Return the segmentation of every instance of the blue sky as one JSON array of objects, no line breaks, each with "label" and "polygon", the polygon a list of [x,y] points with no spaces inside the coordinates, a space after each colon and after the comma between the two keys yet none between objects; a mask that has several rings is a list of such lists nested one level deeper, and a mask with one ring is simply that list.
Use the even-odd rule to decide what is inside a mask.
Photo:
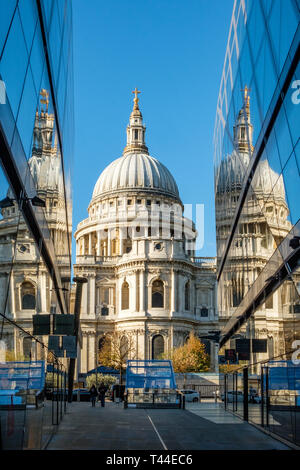
[{"label": "blue sky", "polygon": [[140,106],[147,129],[146,140],[150,154],[168,167],[177,182],[183,203],[195,205],[201,203],[205,205],[204,246],[197,254],[201,256],[215,256],[214,186],[213,177],[213,134],[217,100],[234,0],[73,0],[75,110],[75,148],[73,178],[73,230],[87,215],[87,209],[95,183],[103,169],[113,160],[121,156],[126,140],[126,128],[132,107],[132,91],[136,86],[140,91]]}]

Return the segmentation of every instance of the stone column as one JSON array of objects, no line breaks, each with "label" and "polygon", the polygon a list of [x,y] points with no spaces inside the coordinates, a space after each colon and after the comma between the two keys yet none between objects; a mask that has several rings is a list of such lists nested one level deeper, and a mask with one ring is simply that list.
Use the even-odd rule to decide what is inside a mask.
[{"label": "stone column", "polygon": [[182,278],[178,272],[177,271],[176,282],[176,311],[181,312],[183,311],[183,295],[180,295],[179,292],[180,287],[182,279]]},{"label": "stone column", "polygon": [[138,360],[140,359],[139,350],[139,332],[140,331],[136,330],[136,355],[135,359]]},{"label": "stone column", "polygon": [[135,309],[137,313],[139,310],[140,305],[139,304],[140,296],[139,279],[139,271],[136,271],[135,276],[136,294],[135,305]]},{"label": "stone column", "polygon": [[96,347],[95,336],[90,334],[88,338],[89,338],[89,344],[88,348],[89,352],[88,361],[88,370],[90,370],[96,367]]},{"label": "stone column", "polygon": [[179,271],[175,272],[175,311],[180,311],[180,304],[179,287],[179,282],[180,280],[179,275]]},{"label": "stone column", "polygon": [[174,313],[176,310],[176,272],[173,268],[171,278],[171,313]]},{"label": "stone column", "polygon": [[38,286],[39,292],[39,303],[40,303],[39,307],[42,313],[46,311],[46,304],[45,306],[46,298],[46,290],[45,277],[45,273],[43,272],[41,272],[39,278]]},{"label": "stone column", "polygon": [[118,277],[116,278],[115,287],[115,306],[114,304],[115,310],[114,308],[115,314],[119,314],[121,309],[120,300],[121,295],[120,294],[120,282]]},{"label": "stone column", "polygon": [[119,232],[119,255],[123,256],[123,229],[124,228],[120,227]]},{"label": "stone column", "polygon": [[101,238],[100,234],[101,234],[100,230],[98,230],[97,233],[97,256],[101,256]]},{"label": "stone column", "polygon": [[95,284],[95,276],[91,276],[90,278],[89,276],[89,300],[90,298],[89,305],[89,313],[91,314],[95,314],[95,300],[96,295]]},{"label": "stone column", "polygon": [[88,279],[88,283],[83,284],[82,289],[82,295],[81,310],[81,314],[86,314],[88,313],[87,306],[87,295],[89,283],[89,277]]},{"label": "stone column", "polygon": [[215,282],[214,291],[214,307],[215,317],[218,317],[218,292],[217,288],[218,284],[216,280]]},{"label": "stone column", "polygon": [[[145,270],[144,279],[144,290],[145,296],[144,300],[145,310],[147,312],[149,308],[148,287],[148,276],[146,271]],[[150,307],[151,309],[151,306]]]},{"label": "stone column", "polygon": [[107,235],[108,235],[107,241],[108,251],[107,256],[111,256],[111,232],[109,228],[108,231]]},{"label": "stone column", "polygon": [[14,317],[15,314],[15,293],[16,291],[14,287],[14,276],[12,271],[11,275],[11,279],[9,287],[10,294],[11,300],[11,312]]},{"label": "stone column", "polygon": [[109,303],[110,309],[109,314],[111,313],[115,313],[116,306],[115,303],[116,303],[115,296],[115,291],[114,287],[109,287]]},{"label": "stone column", "polygon": [[82,255],[85,255],[85,236],[83,236],[82,239]]},{"label": "stone column", "polygon": [[92,253],[92,233],[89,233],[88,238],[89,245],[88,246],[88,255],[91,255]]},{"label": "stone column", "polygon": [[140,309],[138,309],[142,312],[145,312],[145,273],[142,269],[140,272]]},{"label": "stone column", "polygon": [[83,342],[81,352],[81,363],[82,367],[81,371],[84,373],[87,372],[88,368],[88,356],[87,358],[88,350],[88,339],[86,334],[83,334]]}]

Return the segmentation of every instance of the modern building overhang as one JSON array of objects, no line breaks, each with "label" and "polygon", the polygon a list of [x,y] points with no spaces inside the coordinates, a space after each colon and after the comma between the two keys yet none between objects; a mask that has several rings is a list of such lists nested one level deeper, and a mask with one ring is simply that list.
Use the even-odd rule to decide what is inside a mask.
[{"label": "modern building overhang", "polygon": [[275,251],[265,267],[247,293],[233,315],[229,320],[221,332],[220,347],[224,345],[240,328],[248,319],[280,286],[285,281],[292,278],[291,274],[300,268],[300,245],[296,248],[290,246],[291,240],[300,235],[300,219],[297,224],[293,227],[291,231]]}]

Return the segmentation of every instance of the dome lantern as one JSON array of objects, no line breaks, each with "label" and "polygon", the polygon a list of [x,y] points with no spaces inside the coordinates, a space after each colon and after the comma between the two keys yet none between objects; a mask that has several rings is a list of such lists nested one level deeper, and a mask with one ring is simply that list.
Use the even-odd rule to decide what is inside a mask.
[{"label": "dome lantern", "polygon": [[142,152],[148,155],[148,149],[145,143],[145,132],[146,128],[143,124],[143,119],[142,114],[139,108],[138,102],[139,102],[138,94],[141,93],[136,87],[132,92],[135,96],[133,109],[130,116],[129,124],[127,127],[127,144],[123,151],[123,155],[133,152]]},{"label": "dome lantern", "polygon": [[253,127],[251,123],[250,112],[250,97],[249,93],[250,89],[246,85],[243,91],[244,97],[243,95],[244,103],[242,107],[239,112],[236,125],[234,127],[234,141],[235,147],[238,152],[248,152],[252,153],[253,149],[252,141],[253,139]]}]

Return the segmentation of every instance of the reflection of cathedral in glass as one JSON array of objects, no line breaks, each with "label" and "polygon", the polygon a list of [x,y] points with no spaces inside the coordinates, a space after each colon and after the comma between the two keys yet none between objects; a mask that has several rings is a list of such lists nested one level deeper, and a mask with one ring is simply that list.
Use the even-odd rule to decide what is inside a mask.
[{"label": "reflection of cathedral in glass", "polygon": [[[6,315],[27,331],[32,332],[32,315],[36,313],[55,313],[57,309],[57,301],[51,279],[37,247],[20,212],[12,191],[9,189],[7,193],[9,204],[1,210],[0,227],[0,308],[6,304]],[[65,198],[61,164],[61,158],[56,139],[54,114],[48,112],[49,100],[47,90],[42,90],[39,108],[36,112],[34,125],[32,151],[26,171],[30,172],[34,185],[34,194],[45,202],[45,208],[38,209],[43,211],[47,225],[44,229],[44,234],[49,234],[51,246],[55,247],[55,253],[59,270],[62,277],[70,278],[70,266],[68,236],[68,231],[71,227],[66,222]],[[30,350],[31,339],[8,323],[4,327],[3,338],[9,351],[15,351],[18,358],[27,357]],[[42,348],[34,342],[35,350],[31,352],[38,358],[42,357]],[[9,277],[8,303],[5,297]],[[14,261],[11,273],[9,271],[12,258]]]},{"label": "reflection of cathedral in glass", "polygon": [[[263,159],[259,162],[245,201],[223,271],[218,293],[219,299],[219,320],[224,325],[241,303],[247,292],[270,259],[276,249],[291,229],[292,225],[289,219],[289,211],[286,199],[283,177],[272,169],[267,159]],[[244,104],[239,113],[233,131],[233,152],[222,161],[217,174],[216,201],[216,215],[217,247],[219,260],[225,249],[227,240],[231,230],[231,225],[245,181],[247,170],[253,151],[252,139],[253,135],[253,126],[251,122],[250,105],[250,97],[246,87],[244,93]],[[250,359],[254,362],[281,354],[290,348],[295,337],[285,334],[285,330],[293,331],[290,324],[293,320],[293,304],[297,302],[298,296],[292,281],[284,284],[272,295],[267,298],[263,306],[256,312],[247,325],[241,328],[237,337],[244,336],[250,338],[267,339],[267,353],[259,353]]]}]

